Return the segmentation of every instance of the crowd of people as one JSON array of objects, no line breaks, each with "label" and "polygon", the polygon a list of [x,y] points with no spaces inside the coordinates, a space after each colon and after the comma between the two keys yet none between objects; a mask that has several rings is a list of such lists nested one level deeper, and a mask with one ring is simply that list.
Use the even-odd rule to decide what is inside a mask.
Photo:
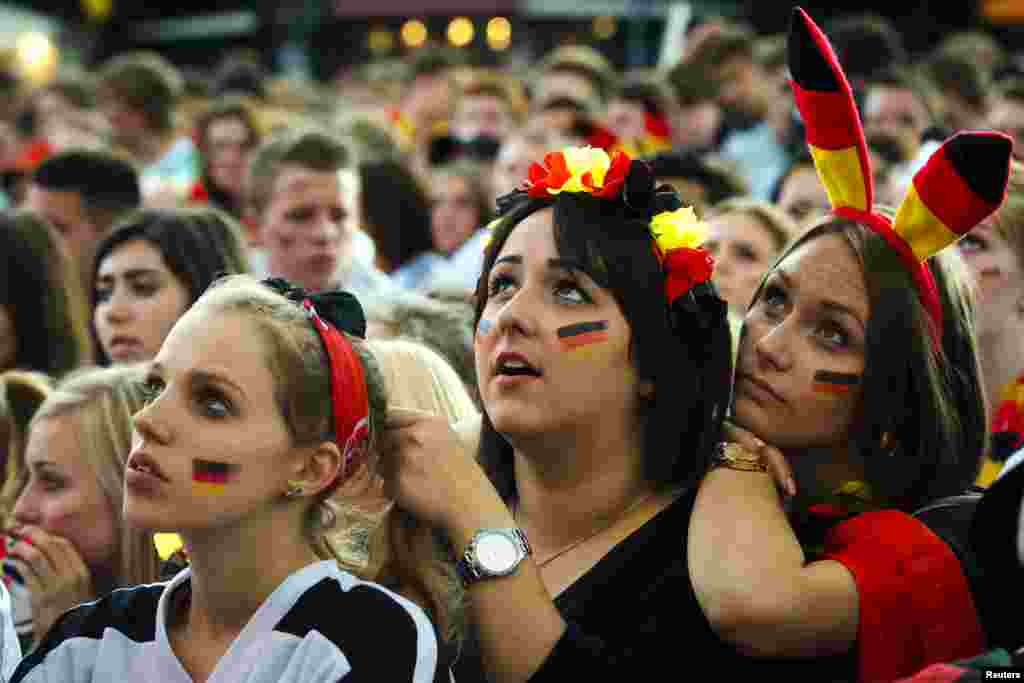
[{"label": "crowd of people", "polygon": [[823,26],[796,8],[788,35],[762,35],[738,22],[709,17],[692,25],[677,63],[666,69],[619,70],[593,48],[567,45],[539,58],[529,74],[466,63],[436,46],[348,70],[329,86],[276,78],[249,54],[232,55],[207,74],[186,74],[154,52],[127,53],[32,89],[9,74],[0,83],[0,512],[3,516],[0,681],[527,681],[633,677],[641,670],[678,671],[696,659],[730,681],[749,674],[827,681],[982,681],[984,667],[1024,666],[1024,642],[1012,586],[1024,576],[1024,173],[1024,72],[1014,55],[986,34],[966,31],[913,58],[881,17],[856,15]]}]

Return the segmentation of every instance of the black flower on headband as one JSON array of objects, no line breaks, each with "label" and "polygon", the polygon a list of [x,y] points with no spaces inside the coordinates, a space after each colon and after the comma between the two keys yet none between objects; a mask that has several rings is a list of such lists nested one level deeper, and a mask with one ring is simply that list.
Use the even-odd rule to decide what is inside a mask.
[{"label": "black flower on headband", "polygon": [[330,290],[313,293],[293,284],[284,278],[269,278],[261,281],[261,284],[284,296],[288,299],[300,305],[307,299],[311,302],[319,316],[339,330],[359,338],[366,338],[366,319],[362,306],[356,297],[347,291],[339,290]]}]

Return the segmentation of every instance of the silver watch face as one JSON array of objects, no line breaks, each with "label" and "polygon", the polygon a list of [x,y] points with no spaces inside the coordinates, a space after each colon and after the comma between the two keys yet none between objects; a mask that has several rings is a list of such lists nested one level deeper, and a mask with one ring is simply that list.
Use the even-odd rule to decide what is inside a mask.
[{"label": "silver watch face", "polygon": [[492,574],[501,574],[513,570],[517,565],[520,559],[519,549],[515,542],[507,536],[496,533],[488,533],[478,538],[475,543],[476,561],[483,570]]}]

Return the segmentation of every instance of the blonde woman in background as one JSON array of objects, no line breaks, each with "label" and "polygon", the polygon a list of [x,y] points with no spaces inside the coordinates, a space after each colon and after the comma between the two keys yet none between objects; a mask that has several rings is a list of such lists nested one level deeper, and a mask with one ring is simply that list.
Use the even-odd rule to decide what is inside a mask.
[{"label": "blonde woman in background", "polygon": [[41,639],[61,614],[78,604],[91,601],[121,586],[152,582],[158,578],[159,562],[150,534],[124,526],[122,519],[125,467],[131,445],[132,415],[145,404],[140,369],[132,365],[113,368],[80,370],[60,382],[41,405],[30,423],[17,497],[7,535],[7,566],[22,578],[10,584],[19,634],[27,651],[32,642]]},{"label": "blonde woman in background", "polygon": [[3,479],[0,485],[0,514],[4,520],[10,514],[24,481],[20,478],[24,469],[24,451],[30,420],[52,390],[53,380],[45,373],[12,370],[0,374],[0,469],[3,473]]}]

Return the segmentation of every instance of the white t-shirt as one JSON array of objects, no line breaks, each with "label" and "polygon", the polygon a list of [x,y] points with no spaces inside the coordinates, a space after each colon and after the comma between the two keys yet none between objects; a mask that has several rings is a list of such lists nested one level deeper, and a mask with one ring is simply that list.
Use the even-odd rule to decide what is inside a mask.
[{"label": "white t-shirt", "polygon": [[14,627],[12,612],[12,604],[10,596],[3,581],[0,581],[0,639],[0,681],[9,681],[21,659],[22,655],[18,637]]},{"label": "white t-shirt", "polygon": [[[208,683],[352,683],[356,681],[450,681],[450,667],[441,658],[434,628],[420,607],[376,584],[359,580],[331,560],[309,565],[287,577],[262,604],[215,667]],[[31,654],[23,660],[10,683],[65,683],[149,681],[164,683],[193,683],[170,646],[166,625],[173,592],[189,589],[190,569],[185,569],[168,582],[120,589],[95,602],[84,604],[65,613]]]}]

